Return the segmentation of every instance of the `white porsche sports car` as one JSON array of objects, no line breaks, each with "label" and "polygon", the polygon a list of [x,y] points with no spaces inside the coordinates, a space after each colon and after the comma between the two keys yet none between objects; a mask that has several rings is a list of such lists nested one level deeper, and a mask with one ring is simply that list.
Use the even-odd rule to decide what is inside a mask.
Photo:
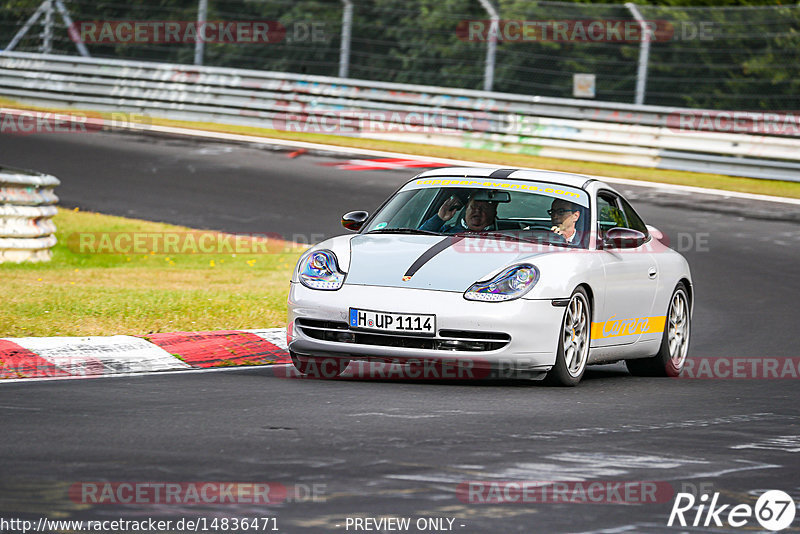
[{"label": "white porsche sports car", "polygon": [[342,373],[352,360],[424,365],[455,361],[469,368],[546,380],[559,385],[577,385],[587,365],[624,360],[634,375],[677,376],[683,367],[689,344],[693,291],[690,270],[685,258],[662,243],[664,237],[656,228],[646,225],[627,200],[608,184],[585,176],[558,172],[509,169],[443,168],[420,173],[404,185],[371,215],[360,210],[343,215],[342,225],[359,233],[331,238],[307,250],[299,260],[291,280],[287,334],[289,352],[298,371],[309,375],[326,368],[326,377]]}]

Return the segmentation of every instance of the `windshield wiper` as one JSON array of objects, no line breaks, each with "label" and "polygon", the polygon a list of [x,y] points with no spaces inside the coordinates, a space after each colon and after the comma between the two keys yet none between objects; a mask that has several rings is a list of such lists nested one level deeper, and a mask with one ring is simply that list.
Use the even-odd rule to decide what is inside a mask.
[{"label": "windshield wiper", "polygon": [[372,230],[365,233],[368,234],[378,233],[395,234],[401,234],[434,235],[444,235],[439,233],[425,230],[409,228],[381,228],[383,229]]}]

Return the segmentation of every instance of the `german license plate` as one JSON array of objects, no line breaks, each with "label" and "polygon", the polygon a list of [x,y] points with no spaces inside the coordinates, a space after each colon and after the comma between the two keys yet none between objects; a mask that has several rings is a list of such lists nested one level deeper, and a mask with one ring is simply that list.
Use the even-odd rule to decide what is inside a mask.
[{"label": "german license plate", "polygon": [[435,315],[397,313],[349,308],[349,323],[351,328],[396,333],[408,333],[434,335],[436,331],[435,324]]}]

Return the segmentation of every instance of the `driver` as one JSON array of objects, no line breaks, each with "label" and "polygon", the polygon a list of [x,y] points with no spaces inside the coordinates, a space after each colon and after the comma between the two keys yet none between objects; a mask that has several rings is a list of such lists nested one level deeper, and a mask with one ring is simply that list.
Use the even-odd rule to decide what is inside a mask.
[{"label": "driver", "polygon": [[497,202],[478,200],[474,198],[478,191],[474,191],[469,197],[464,216],[459,222],[451,226],[447,226],[447,222],[451,220],[458,211],[463,206],[462,202],[457,196],[453,195],[442,204],[437,213],[420,226],[420,230],[442,233],[456,233],[468,231],[478,232],[493,229],[497,210]]},{"label": "driver", "polygon": [[567,243],[578,243],[580,238],[576,229],[576,224],[580,217],[581,213],[580,208],[578,205],[563,199],[556,199],[551,203],[551,208],[547,211],[551,218],[552,225],[551,230],[565,239]]}]

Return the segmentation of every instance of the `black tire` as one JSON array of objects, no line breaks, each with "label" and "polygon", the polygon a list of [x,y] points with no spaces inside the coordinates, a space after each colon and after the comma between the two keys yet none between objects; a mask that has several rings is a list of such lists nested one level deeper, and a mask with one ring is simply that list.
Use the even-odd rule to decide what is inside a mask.
[{"label": "black tire", "polygon": [[349,359],[339,358],[334,358],[312,357],[300,355],[290,351],[290,356],[293,364],[297,371],[306,376],[313,378],[334,378],[341,375],[346,369],[349,363]]},{"label": "black tire", "polygon": [[[626,360],[626,365],[630,373],[635,376],[664,377],[677,377],[683,368],[688,350],[691,331],[691,303],[689,299],[688,292],[683,282],[679,282],[672,294],[667,310],[666,318],[659,351],[655,356],[645,358]],[[678,307],[683,307],[682,311],[678,311]]]},{"label": "black tire", "polygon": [[[555,364],[545,377],[545,384],[556,386],[573,387],[580,382],[585,371],[591,338],[591,305],[587,293],[582,287],[577,287],[571,296],[562,320]],[[571,325],[567,324],[569,317]],[[579,327],[576,335],[576,326]]]}]

